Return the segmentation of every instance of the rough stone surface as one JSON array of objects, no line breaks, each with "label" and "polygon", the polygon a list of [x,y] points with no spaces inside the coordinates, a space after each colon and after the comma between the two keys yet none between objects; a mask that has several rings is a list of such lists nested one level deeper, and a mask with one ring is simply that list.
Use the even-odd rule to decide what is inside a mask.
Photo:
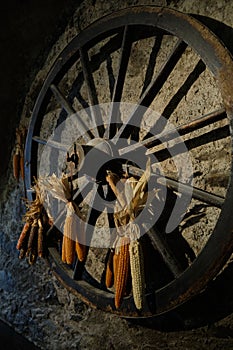
[{"label": "rough stone surface", "polygon": [[[22,199],[24,195],[22,182],[16,185],[11,174],[8,181],[7,195],[1,207],[0,240],[0,317],[10,323],[18,331],[42,349],[48,350],[53,349],[143,349],[233,349],[233,303],[229,296],[232,291],[232,264],[230,260],[224,275],[224,279],[219,278],[212,286],[211,300],[206,297],[209,304],[209,309],[201,298],[197,310],[203,310],[203,318],[195,308],[195,303],[188,311],[184,308],[163,318],[156,320],[152,327],[144,327],[116,316],[91,309],[59,284],[44,261],[39,259],[35,266],[31,267],[24,261],[19,261],[15,247],[19,233],[22,227],[21,218],[25,209]],[[28,123],[34,99],[46,75],[58,54],[77,33],[98,18],[120,8],[136,5],[150,5],[169,6],[178,10],[213,18],[233,27],[233,3],[227,0],[194,2],[189,0],[171,1],[142,1],[138,0],[118,2],[114,1],[86,0],[79,6],[66,30],[52,49],[44,67],[38,74],[26,99],[22,115],[23,123]],[[195,177],[193,183],[203,189],[218,191],[221,196],[225,194],[224,178],[222,187],[214,176],[224,171],[225,175],[229,170],[229,155],[227,140],[225,144],[217,141],[215,145],[217,150],[210,163],[209,159],[211,148],[200,149],[192,153]],[[211,107],[215,109],[223,105],[214,80],[207,72],[201,78],[198,87],[194,86],[181,102],[179,111],[183,110],[183,115],[179,116],[183,121],[187,114],[187,110],[197,109],[196,104],[198,104],[198,113],[202,114]],[[183,233],[197,254],[202,248],[212,231],[219,211],[208,208],[207,213],[192,230],[183,223]],[[128,79],[129,86],[133,81],[136,92],[139,88],[146,71],[140,71],[140,50],[145,49],[151,43],[145,42],[143,48],[133,47],[133,60],[130,66],[132,74]],[[174,85],[179,83],[174,76],[167,84],[166,89],[159,98],[164,101],[169,101]],[[126,100],[135,101],[135,95],[133,91],[132,94],[123,96]],[[174,165],[165,163],[164,169],[171,172]],[[204,89],[198,92],[200,97],[196,102],[195,95],[198,89]],[[160,111],[159,101],[152,107]],[[191,328],[196,324],[201,325],[198,329]],[[95,78],[101,86],[100,76]],[[100,94],[100,99],[104,100],[104,94]],[[178,115],[174,114],[174,124]],[[190,67],[182,66],[184,71]],[[228,288],[228,292],[220,289]],[[166,332],[167,328],[174,331]]]}]

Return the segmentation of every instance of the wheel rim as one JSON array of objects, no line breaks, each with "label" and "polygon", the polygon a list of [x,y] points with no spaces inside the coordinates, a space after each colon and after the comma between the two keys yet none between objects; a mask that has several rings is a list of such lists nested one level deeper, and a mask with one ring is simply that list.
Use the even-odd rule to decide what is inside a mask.
[{"label": "wheel rim", "polygon": [[[227,115],[231,138],[232,118],[232,98],[230,94],[232,84],[229,72],[232,72],[232,61],[231,57],[215,36],[205,27],[193,18],[170,9],[155,7],[136,7],[123,10],[105,17],[91,25],[77,36],[73,40],[59,56],[46,79],[35,104],[29,128],[25,149],[26,167],[25,171],[26,189],[30,200],[31,192],[32,177],[38,174],[36,161],[38,154],[38,140],[34,137],[39,135],[45,111],[52,95],[51,85],[58,86],[73,63],[80,59],[86,64],[87,60],[85,48],[89,50],[100,41],[112,36],[112,42],[109,46],[109,51],[124,48],[124,62],[129,58],[130,50],[127,50],[127,28],[141,29],[148,25],[148,35],[139,32],[137,39],[144,36],[157,34],[157,36],[168,33],[181,39],[178,44],[177,55],[178,62],[187,45],[197,53],[214,77],[218,80]],[[220,204],[221,210],[217,223],[210,237],[198,256],[178,277],[147,295],[147,303],[141,314],[136,310],[131,297],[125,299],[120,310],[114,309],[113,294],[104,290],[86,276],[86,280],[74,280],[72,276],[73,272],[70,268],[61,263],[58,253],[54,248],[50,248],[50,260],[54,268],[55,273],[60,281],[69,289],[80,296],[86,302],[96,307],[122,315],[135,317],[144,317],[165,312],[184,302],[202,290],[207,284],[220,270],[232,251],[232,235],[233,219],[230,214],[233,203],[232,192],[232,180],[231,175],[224,202]],[[127,63],[120,66],[118,73],[118,86],[114,84],[117,91],[111,93],[117,102],[121,96],[122,83],[120,77],[125,81],[125,71],[127,67]],[[86,75],[86,82],[90,84],[89,88],[93,91],[93,82],[87,70]],[[90,104],[96,104],[96,97],[94,93],[89,100]],[[85,78],[80,76],[76,80],[80,85]],[[166,72],[163,72],[161,85],[166,77]],[[68,99],[72,100],[72,88]],[[122,45],[123,40],[126,40],[126,46]],[[169,62],[169,57],[167,61],[172,66],[174,61]],[[176,55],[173,50],[173,60]],[[146,100],[141,99],[142,105]]]}]

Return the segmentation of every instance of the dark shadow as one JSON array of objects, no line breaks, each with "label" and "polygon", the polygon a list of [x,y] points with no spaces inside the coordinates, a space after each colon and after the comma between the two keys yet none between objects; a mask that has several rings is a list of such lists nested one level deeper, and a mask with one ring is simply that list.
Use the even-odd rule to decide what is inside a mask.
[{"label": "dark shadow", "polygon": [[227,25],[212,18],[207,17],[195,14],[189,14],[193,17],[198,20],[205,25],[222,41],[229,51],[233,54],[233,39],[232,41],[233,33],[233,28]]},{"label": "dark shadow", "polygon": [[30,342],[25,338],[17,332],[10,326],[2,320],[0,320],[0,341],[2,345],[1,349],[5,349],[18,350],[22,349],[25,350],[39,350],[39,348],[35,346],[32,342]]},{"label": "dark shadow", "polygon": [[[215,323],[233,313],[233,285],[232,281],[233,271],[233,262],[229,262],[226,268],[212,281],[208,285],[205,291],[204,291],[184,304],[165,314],[146,319],[136,320],[131,319],[130,322],[154,329],[165,331],[169,331],[186,330],[203,326],[208,326],[208,333],[214,337],[223,338],[233,338],[233,329],[229,327],[214,326]],[[230,52],[233,53],[233,28],[230,27],[214,19],[203,16],[192,14],[193,16],[209,28],[225,45]],[[222,128],[223,133],[221,137],[225,137],[229,135],[229,130]],[[199,142],[191,140],[189,147],[193,148],[195,143],[197,148]],[[210,134],[211,138],[218,135]]]},{"label": "dark shadow", "polygon": [[208,325],[210,333],[215,333],[215,336],[222,337],[232,337],[232,328],[216,327],[214,323],[224,318],[233,312],[233,286],[232,282],[233,268],[233,261],[227,267],[214,281],[210,282],[206,290],[189,301],[173,310],[165,314],[145,319],[138,320],[128,319],[130,322],[154,329],[165,331],[187,330]]},{"label": "dark shadow", "polygon": [[153,77],[154,69],[155,67],[158,54],[161,47],[163,36],[159,34],[155,39],[154,45],[153,45],[150,56],[149,61],[147,68],[147,71],[146,71],[144,83],[140,97],[141,97],[144,92],[151,82]]}]

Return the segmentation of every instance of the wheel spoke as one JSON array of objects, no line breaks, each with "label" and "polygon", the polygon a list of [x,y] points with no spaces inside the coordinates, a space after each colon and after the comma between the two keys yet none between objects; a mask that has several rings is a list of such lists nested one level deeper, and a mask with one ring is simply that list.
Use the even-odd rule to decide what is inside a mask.
[{"label": "wheel spoke", "polygon": [[117,75],[115,81],[113,92],[112,101],[110,112],[110,121],[108,124],[104,135],[106,139],[112,138],[116,131],[116,124],[120,124],[121,121],[120,118],[119,104],[114,103],[116,102],[120,102],[122,95],[124,83],[130,55],[132,43],[131,38],[131,33],[128,27],[129,26],[125,26],[123,34],[119,64]]},{"label": "wheel spoke", "polygon": [[179,276],[183,271],[179,263],[175,257],[172,253],[170,248],[165,240],[160,233],[155,227],[151,228],[150,228],[148,224],[144,223],[143,224],[144,229],[146,229],[146,232],[150,239],[152,246],[159,252],[163,259],[165,263],[173,274],[175,278]]},{"label": "wheel spoke", "polygon": [[[224,197],[219,196],[211,193],[186,184],[180,182],[176,180],[166,177],[161,177],[161,176],[154,173],[152,173],[151,176],[155,177],[158,184],[171,188],[173,190],[185,195],[185,194],[190,195],[195,199],[199,200],[208,204],[216,207],[221,208],[225,200]],[[141,176],[144,172],[144,170],[138,168],[133,166],[127,166],[127,170],[131,173],[136,176]],[[156,164],[152,165],[152,170],[156,168],[157,164],[155,163]]]},{"label": "wheel spoke", "polygon": [[134,122],[141,120],[143,116],[143,114],[141,106],[149,107],[152,102],[166,81],[172,71],[184,52],[187,46],[188,45],[179,39],[173,50],[170,54],[167,60],[160,70],[157,75],[149,85],[139,100],[137,105],[129,117],[126,123],[123,124],[113,139],[113,143],[116,144],[118,140],[124,132],[127,125],[132,128],[132,125],[134,125]]},{"label": "wheel spoke", "polygon": [[180,182],[176,180],[168,178],[169,177],[158,177],[156,181],[160,184],[168,187],[183,194],[192,195],[193,198],[199,200],[208,204],[216,207],[221,208],[225,200],[223,197],[216,195],[211,193],[191,186]]},{"label": "wheel spoke", "polygon": [[171,154],[176,155],[181,155],[181,154],[191,150],[192,149],[202,146],[211,142],[227,138],[230,134],[229,126],[225,124],[225,126],[214,129],[211,131],[196,137],[191,138],[185,141],[185,146],[187,147],[180,147],[183,143],[180,139],[180,142],[176,142],[174,146],[169,147],[156,151],[155,149],[152,153],[152,149],[148,150],[146,153],[146,155],[153,153],[160,162],[165,160],[171,157]]},{"label": "wheel spoke", "polygon": [[94,128],[98,127],[97,128],[100,137],[102,137],[104,132],[103,122],[100,109],[95,85],[93,77],[90,66],[90,63],[87,51],[83,49],[79,49],[80,56],[80,60],[83,72],[85,82],[87,87],[88,93],[88,97],[92,116],[92,120]]},{"label": "wheel spoke", "polygon": [[70,116],[74,114],[77,118],[77,120],[80,130],[85,141],[89,141],[92,137],[93,139],[93,135],[81,117],[73,108],[59,90],[53,83],[50,87],[50,88],[58,102],[60,103],[63,108],[67,113]]},{"label": "wheel spoke", "polygon": [[[171,141],[179,136],[185,135],[191,132],[224,119],[227,117],[225,110],[225,108],[221,108],[220,110],[214,111],[195,119],[189,123],[183,124],[176,128],[158,134],[134,144],[126,147],[119,150],[119,154],[122,155],[135,150],[143,146],[146,147],[153,147],[163,142]],[[146,154],[154,153],[154,151],[149,149]]]},{"label": "wheel spoke", "polygon": [[66,151],[68,150],[70,146],[68,145],[62,144],[56,141],[53,141],[49,139],[48,140],[44,139],[41,138],[37,136],[33,136],[32,140],[40,144],[48,146],[52,148],[54,148],[64,152],[68,152]]}]

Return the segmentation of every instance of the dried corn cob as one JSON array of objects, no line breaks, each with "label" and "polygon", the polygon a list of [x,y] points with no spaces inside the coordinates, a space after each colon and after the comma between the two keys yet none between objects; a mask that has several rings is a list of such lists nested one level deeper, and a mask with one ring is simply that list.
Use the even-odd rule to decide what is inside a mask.
[{"label": "dried corn cob", "polygon": [[76,216],[73,204],[72,202],[68,202],[67,205],[67,213],[64,226],[64,234],[63,238],[64,252],[63,262],[68,263],[66,264],[71,264],[74,262],[75,254],[75,249],[76,247],[74,237],[76,229]]},{"label": "dried corn cob", "polygon": [[76,215],[75,217],[76,223],[74,230],[75,228],[76,244],[76,253],[80,262],[81,261],[82,262],[86,260],[88,252],[88,249],[86,245],[85,246],[86,240],[85,225],[85,221],[80,217],[81,215],[79,211],[79,209],[74,203],[74,207]]},{"label": "dried corn cob", "polygon": [[65,238],[66,238],[63,234],[62,247],[62,262],[66,263],[66,245]]},{"label": "dried corn cob", "polygon": [[87,249],[86,245],[84,245],[80,243],[77,241],[76,240],[75,247],[75,248],[79,261],[83,262],[83,260],[84,262],[87,256]]},{"label": "dried corn cob", "polygon": [[24,179],[25,174],[24,173],[24,159],[23,152],[21,152],[20,159],[20,174],[22,179]]},{"label": "dried corn cob", "polygon": [[27,222],[25,223],[19,238],[17,243],[16,248],[17,250],[21,250],[22,247],[25,241],[27,242],[28,241],[28,237],[30,232],[31,226],[29,222]]},{"label": "dried corn cob", "polygon": [[131,241],[129,246],[130,264],[132,280],[132,288],[134,301],[136,308],[140,310],[143,306],[144,292],[144,283],[145,285],[144,276],[144,262],[142,248],[140,243],[138,240],[135,240]]},{"label": "dried corn cob", "polygon": [[63,234],[62,251],[62,261],[65,263],[69,264],[73,264],[75,256],[75,241],[64,235]]},{"label": "dried corn cob", "polygon": [[129,238],[127,237],[122,237],[120,240],[120,245],[121,243],[119,254],[118,266],[116,270],[117,276],[116,274],[115,293],[115,304],[116,308],[119,308],[121,304],[123,296],[124,296],[126,290],[126,286],[129,272],[129,263],[130,265],[129,258]]},{"label": "dried corn cob", "polygon": [[38,247],[37,252],[38,250],[38,256],[41,257],[43,256],[43,226],[41,221],[39,218],[38,223],[39,227],[38,232]]},{"label": "dried corn cob", "polygon": [[105,282],[107,288],[111,288],[113,286],[114,280],[114,274],[113,265],[114,249],[111,249],[109,254],[107,263],[106,267],[106,271]]},{"label": "dried corn cob", "polygon": [[14,177],[18,183],[19,180],[20,170],[20,155],[19,150],[16,149],[16,152],[13,157],[13,173]]},{"label": "dried corn cob", "polygon": [[27,249],[25,248],[21,248],[20,251],[19,255],[19,259],[24,259],[25,258]]},{"label": "dried corn cob", "polygon": [[32,224],[29,237],[28,242],[27,251],[26,256],[29,256],[30,252],[31,252],[34,245],[35,245],[35,241],[37,241],[38,229],[38,221],[36,220],[34,220],[33,224]]},{"label": "dried corn cob", "polygon": [[114,281],[114,285],[116,285],[117,269],[118,269],[119,257],[119,253],[117,254],[115,250],[113,257],[113,273]]}]

